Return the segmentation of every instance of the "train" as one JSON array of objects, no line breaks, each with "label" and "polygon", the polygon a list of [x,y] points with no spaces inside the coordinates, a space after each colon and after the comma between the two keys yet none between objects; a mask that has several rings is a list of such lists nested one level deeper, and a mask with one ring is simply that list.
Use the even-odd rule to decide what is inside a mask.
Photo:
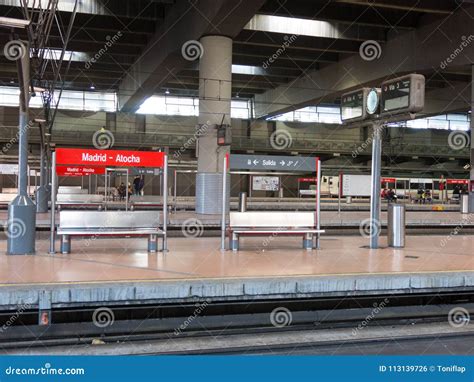
[{"label": "train", "polygon": [[[457,186],[461,190],[467,190],[469,186],[469,179],[439,178],[420,178],[398,177],[382,177],[381,182],[381,187],[394,190],[399,199],[417,200],[417,194],[419,189],[430,190],[434,200],[442,200],[447,201],[453,199],[453,192]],[[321,189],[321,197],[337,198],[339,194],[343,197],[349,196],[362,197],[366,197],[370,196],[370,192],[365,191],[351,193],[350,191],[344,192],[347,187],[343,187],[343,179],[348,179],[348,177],[368,177],[362,180],[366,187],[370,186],[370,181],[368,182],[370,175],[355,175],[341,174],[338,176],[322,176]],[[298,193],[300,197],[314,196],[316,193],[316,178],[308,177],[298,178]],[[443,184],[443,191],[440,190],[440,184]]]}]

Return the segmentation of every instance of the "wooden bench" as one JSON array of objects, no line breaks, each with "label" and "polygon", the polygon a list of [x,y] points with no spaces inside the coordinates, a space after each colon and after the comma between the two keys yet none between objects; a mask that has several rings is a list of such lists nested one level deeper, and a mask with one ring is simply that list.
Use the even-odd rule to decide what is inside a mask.
[{"label": "wooden bench", "polygon": [[61,251],[63,254],[70,253],[71,249],[71,236],[121,236],[125,237],[138,236],[148,236],[148,252],[157,252],[158,236],[162,236],[163,242],[162,250],[165,250],[165,238],[166,234],[161,228],[160,213],[155,211],[61,211],[59,217],[59,225],[57,233],[61,238]]},{"label": "wooden bench", "polygon": [[323,233],[326,231],[316,229],[316,218],[314,212],[230,212],[229,221],[229,247],[234,251],[239,251],[239,237],[242,235],[257,235],[261,236],[276,235],[295,235],[303,237],[303,248],[309,250],[313,249],[313,238],[315,234]]}]

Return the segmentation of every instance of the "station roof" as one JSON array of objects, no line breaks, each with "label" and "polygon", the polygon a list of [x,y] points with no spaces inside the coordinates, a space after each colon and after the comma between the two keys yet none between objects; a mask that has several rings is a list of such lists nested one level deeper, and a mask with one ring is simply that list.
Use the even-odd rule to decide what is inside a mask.
[{"label": "station roof", "polygon": [[[174,95],[198,95],[199,62],[186,60],[181,53],[183,43],[211,34],[221,34],[233,37],[233,62],[232,89],[233,97],[254,98],[257,117],[267,117],[310,105],[338,102],[341,93],[357,86],[374,86],[388,78],[411,72],[423,73],[427,80],[427,114],[467,111],[470,98],[471,65],[474,61],[474,37],[471,32],[474,15],[474,1],[438,0],[321,0],[250,0],[237,2],[230,0],[112,0],[80,0],[65,58],[71,58],[68,74],[64,79],[65,89],[114,91],[118,93],[120,109],[124,111],[135,111],[149,96],[167,91]],[[8,85],[16,81],[16,64],[1,55],[0,60],[0,85]],[[0,0],[0,16],[24,18],[20,0]],[[71,17],[74,0],[59,1],[58,19],[66,26]],[[53,25],[47,44],[56,56],[63,45],[63,37]],[[369,43],[377,50],[375,59],[366,59],[360,48]],[[10,37],[8,29],[0,29],[0,41],[4,46]],[[18,37],[27,37],[20,30]],[[67,65],[62,70],[64,76]]]}]

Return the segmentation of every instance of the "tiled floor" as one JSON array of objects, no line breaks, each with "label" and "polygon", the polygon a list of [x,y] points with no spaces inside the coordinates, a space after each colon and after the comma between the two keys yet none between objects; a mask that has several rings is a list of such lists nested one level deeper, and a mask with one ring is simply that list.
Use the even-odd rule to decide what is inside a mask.
[{"label": "tiled floor", "polygon": [[[0,242],[0,284],[63,283],[72,282],[104,282],[128,280],[144,281],[149,280],[232,278],[258,277],[267,278],[289,276],[310,276],[360,274],[474,271],[474,235],[453,235],[439,236],[408,236],[405,249],[384,248],[376,250],[367,250],[368,239],[361,237],[323,237],[321,243],[323,249],[310,252],[301,249],[301,239],[282,237],[249,237],[241,239],[241,251],[237,253],[219,251],[220,243],[219,238],[169,238],[170,251],[166,253],[148,254],[146,250],[147,239],[98,239],[78,238],[72,240],[72,253],[68,255],[48,255],[48,240],[37,241],[37,254],[30,256],[5,256],[6,244],[4,240]],[[386,246],[386,240],[382,237],[381,245]]]}]

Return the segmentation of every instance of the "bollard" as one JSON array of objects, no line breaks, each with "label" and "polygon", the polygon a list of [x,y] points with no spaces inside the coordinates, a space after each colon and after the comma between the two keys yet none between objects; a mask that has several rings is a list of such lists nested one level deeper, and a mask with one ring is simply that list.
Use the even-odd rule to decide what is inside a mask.
[{"label": "bollard", "polygon": [[239,212],[246,212],[247,208],[247,193],[245,192],[241,192],[239,195],[239,203],[238,208]]},{"label": "bollard", "polygon": [[467,194],[464,194],[460,195],[460,212],[463,214],[468,214],[469,212],[469,195]]},{"label": "bollard", "polygon": [[387,232],[388,238],[388,244],[390,247],[401,248],[405,247],[405,205],[393,203],[388,206]]}]

